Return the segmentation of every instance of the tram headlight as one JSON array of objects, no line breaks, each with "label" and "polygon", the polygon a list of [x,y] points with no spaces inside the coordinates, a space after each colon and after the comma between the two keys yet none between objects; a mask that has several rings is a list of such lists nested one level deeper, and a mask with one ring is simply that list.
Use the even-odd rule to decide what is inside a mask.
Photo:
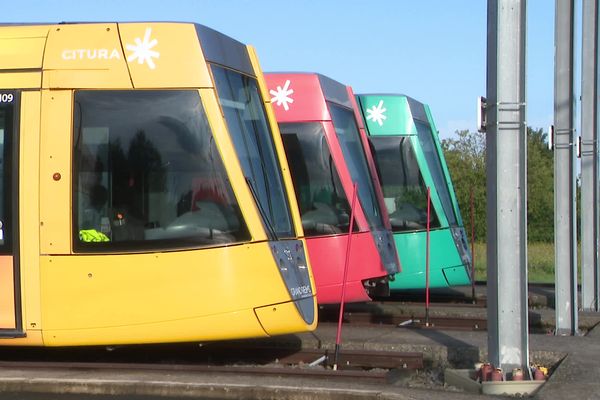
[{"label": "tram headlight", "polygon": [[461,258],[462,263],[465,267],[472,278],[472,261],[470,252],[468,246],[466,235],[464,228],[460,227],[452,227],[451,230],[452,236],[456,246]]},{"label": "tram headlight", "polygon": [[372,234],[386,272],[390,275],[394,275],[400,271],[398,257],[397,259],[395,245],[392,233],[386,230],[373,230]]},{"label": "tram headlight", "polygon": [[269,243],[274,258],[291,297],[301,315],[307,324],[311,324],[315,320],[313,292],[303,244],[301,240],[282,240]]}]

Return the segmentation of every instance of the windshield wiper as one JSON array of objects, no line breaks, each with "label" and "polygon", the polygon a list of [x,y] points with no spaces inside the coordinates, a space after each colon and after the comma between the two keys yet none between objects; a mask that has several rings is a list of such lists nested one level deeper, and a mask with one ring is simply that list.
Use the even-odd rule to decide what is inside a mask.
[{"label": "windshield wiper", "polygon": [[266,213],[259,200],[256,192],[249,177],[245,177],[246,182],[248,186],[262,218],[267,229],[268,234],[271,240],[278,241],[279,239],[277,234],[273,226]]}]

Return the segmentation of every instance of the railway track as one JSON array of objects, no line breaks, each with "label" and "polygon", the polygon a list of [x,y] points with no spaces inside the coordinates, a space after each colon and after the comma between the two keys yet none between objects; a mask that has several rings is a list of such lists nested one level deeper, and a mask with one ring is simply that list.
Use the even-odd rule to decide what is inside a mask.
[{"label": "railway track", "polygon": [[[409,315],[379,314],[366,311],[364,312],[352,312],[344,313],[344,322],[349,324],[358,325],[371,325],[375,326],[380,325],[394,325],[400,328],[425,329],[438,329],[459,330],[478,331],[487,330],[487,319],[483,318],[467,317],[446,317],[434,316],[427,319],[424,315]],[[335,319],[330,316],[322,315],[320,318],[320,323],[337,323],[337,319]]]},{"label": "railway track", "polygon": [[[349,307],[352,311],[345,312],[343,320],[345,324],[376,327],[383,325],[393,325],[399,328],[412,329],[422,329],[468,331],[486,331],[488,327],[486,314],[479,312],[472,313],[451,311],[448,315],[439,315],[434,307],[430,307],[429,318],[426,318],[425,306],[416,304],[410,308],[394,310],[390,307],[383,305],[383,310],[372,306],[361,310],[359,306]],[[536,313],[530,312],[529,323],[530,333],[546,334],[553,327],[546,324]],[[336,310],[321,310],[319,314],[319,324],[337,324],[339,316]],[[464,308],[458,307],[459,311]]]},{"label": "railway track", "polygon": [[[432,305],[439,304],[457,306],[486,308],[487,304],[487,293],[486,282],[482,281],[476,281],[474,298],[471,286],[440,288],[434,288],[430,290],[430,301]],[[530,306],[547,307],[553,307],[554,303],[554,289],[555,287],[553,283],[529,283],[528,287]],[[423,304],[425,301],[425,289],[408,289],[398,292],[394,292],[388,297],[377,298],[376,300],[386,302],[400,302],[406,304]]]},{"label": "railway track", "polygon": [[[426,318],[425,295],[425,290],[408,290],[368,303],[354,303],[346,305],[343,321],[351,325],[393,325],[404,328],[413,329],[427,329],[473,331],[487,331],[487,306],[486,289],[484,284],[478,283],[476,287],[476,294],[475,301],[472,296],[471,288],[450,288],[432,289],[430,299],[429,318]],[[553,305],[553,285],[545,284],[529,284],[530,306],[535,309],[546,308]],[[538,313],[530,312],[530,333],[546,333],[554,327],[542,321]],[[319,323],[337,323],[339,308],[335,306],[325,306],[320,308],[319,315]]]},{"label": "railway track", "polygon": [[[48,351],[33,349],[20,355],[2,351],[4,361],[0,361],[0,369],[20,370],[24,369],[53,370],[103,370],[136,372],[141,371],[155,371],[273,376],[340,379],[358,379],[371,382],[392,383],[400,371],[423,369],[423,353],[351,350],[344,350],[339,353],[335,370],[333,369],[334,355],[332,351],[312,349],[292,349],[265,347],[258,345],[245,345],[237,343],[223,344],[219,343],[205,346],[207,348],[191,347],[186,345],[154,346],[141,346],[118,348],[109,352],[99,348],[92,351],[85,349],[62,351]],[[95,357],[99,361],[89,361]],[[169,347],[175,351],[169,352]],[[187,353],[185,357],[180,356]]]}]

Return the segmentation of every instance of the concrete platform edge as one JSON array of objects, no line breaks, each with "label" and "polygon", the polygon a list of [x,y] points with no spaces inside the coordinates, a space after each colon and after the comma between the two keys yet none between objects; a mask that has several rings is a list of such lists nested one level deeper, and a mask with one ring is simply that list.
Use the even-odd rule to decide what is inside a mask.
[{"label": "concrete platform edge", "polygon": [[327,387],[296,387],[284,385],[265,385],[235,384],[159,381],[121,380],[99,379],[71,379],[21,378],[12,378],[0,377],[0,393],[5,392],[100,395],[123,396],[133,395],[144,396],[158,396],[168,398],[191,398],[232,399],[246,398],[292,400],[322,399],[335,400],[372,399],[393,400],[414,399],[414,397],[397,393],[374,390],[339,389]]}]

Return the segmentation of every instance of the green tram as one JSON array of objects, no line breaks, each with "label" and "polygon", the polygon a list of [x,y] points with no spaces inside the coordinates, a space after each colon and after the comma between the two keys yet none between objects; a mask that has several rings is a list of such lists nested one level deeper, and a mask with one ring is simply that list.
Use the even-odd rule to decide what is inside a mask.
[{"label": "green tram", "polygon": [[430,244],[429,287],[436,288],[471,284],[472,264],[464,227],[451,179],[442,151],[436,128],[428,106],[405,95],[385,94],[361,94],[356,96],[375,158],[395,241],[403,270],[390,285],[390,290],[417,289],[426,288],[427,188],[430,188],[431,207],[429,216],[430,234]]}]

